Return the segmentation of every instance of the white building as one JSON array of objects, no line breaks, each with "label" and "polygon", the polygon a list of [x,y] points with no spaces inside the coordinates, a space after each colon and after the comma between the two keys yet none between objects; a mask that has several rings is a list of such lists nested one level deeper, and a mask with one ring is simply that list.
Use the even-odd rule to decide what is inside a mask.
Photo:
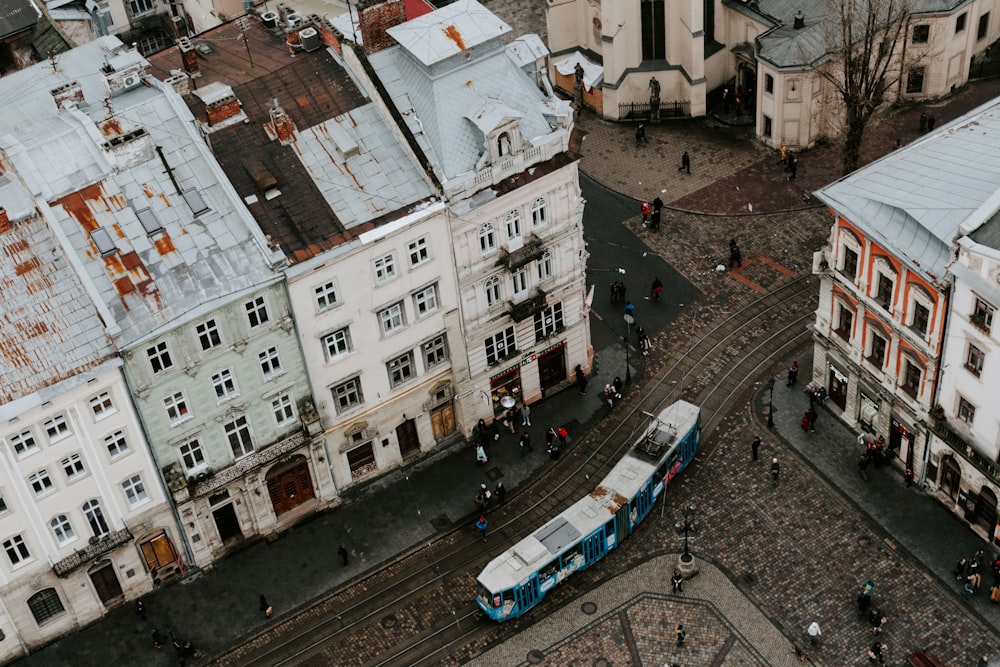
[{"label": "white building", "polygon": [[7,160],[3,162],[0,184],[0,272],[5,282],[0,294],[0,327],[2,334],[0,417],[0,534],[0,629],[8,640],[0,644],[0,659],[5,661],[87,623],[151,589],[153,585],[176,573],[180,564],[175,523],[122,374],[122,366],[106,326],[108,313],[92,304],[50,224],[37,215],[37,203]]}]

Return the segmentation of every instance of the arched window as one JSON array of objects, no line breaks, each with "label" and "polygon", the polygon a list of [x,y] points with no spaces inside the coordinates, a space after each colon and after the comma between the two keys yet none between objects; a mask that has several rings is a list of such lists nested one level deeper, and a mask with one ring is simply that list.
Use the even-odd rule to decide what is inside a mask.
[{"label": "arched window", "polygon": [[534,227],[545,225],[547,221],[546,212],[546,203],[544,197],[538,197],[533,203],[531,209],[532,222]]},{"label": "arched window", "polygon": [[511,153],[511,141],[509,135],[505,132],[499,135],[497,140],[498,156],[502,157]]},{"label": "arched window", "polygon": [[47,620],[65,611],[64,607],[55,588],[48,588],[40,591],[28,598],[27,603],[38,625],[42,624]]},{"label": "arched window", "polygon": [[485,287],[487,302],[488,306],[493,306],[500,302],[501,297],[500,290],[500,280],[496,275],[487,279],[485,283]]},{"label": "arched window", "polygon": [[496,249],[496,237],[494,228],[492,223],[486,223],[480,228],[479,235],[479,239],[482,253],[485,254],[491,252]]},{"label": "arched window", "polygon": [[93,499],[83,504],[82,509],[95,537],[103,537],[109,534],[109,529],[98,500]]},{"label": "arched window", "polygon": [[641,0],[641,30],[642,56],[643,60],[665,60],[665,21],[664,0]]},{"label": "arched window", "polygon": [[520,213],[516,210],[512,210],[507,215],[505,220],[508,239],[519,239],[521,236]]},{"label": "arched window", "polygon": [[56,538],[60,545],[68,544],[77,538],[68,519],[65,515],[59,515],[51,520],[50,525]]},{"label": "arched window", "polygon": [[543,281],[551,277],[553,272],[552,263],[552,256],[550,252],[546,251],[539,259],[537,263],[538,277],[539,281]]}]

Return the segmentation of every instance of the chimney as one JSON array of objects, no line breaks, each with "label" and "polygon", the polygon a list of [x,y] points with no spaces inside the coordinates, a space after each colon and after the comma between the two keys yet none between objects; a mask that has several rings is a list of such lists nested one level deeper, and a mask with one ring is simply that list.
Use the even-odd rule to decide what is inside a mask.
[{"label": "chimney", "polygon": [[77,104],[83,104],[85,101],[81,85],[78,81],[71,81],[49,91],[53,97],[58,109],[63,109],[64,103]]},{"label": "chimney", "polygon": [[800,9],[794,16],[794,21],[793,25],[794,29],[798,30],[804,28],[804,16]]},{"label": "chimney", "polygon": [[341,45],[334,29],[328,20],[324,18],[319,22],[319,27],[321,40],[325,45],[334,49],[337,53],[342,55]]},{"label": "chimney", "polygon": [[371,54],[392,46],[397,42],[385,31],[406,21],[405,5],[404,0],[362,0],[356,5],[359,18],[359,26],[366,54]]},{"label": "chimney", "polygon": [[191,43],[189,38],[185,37],[180,37],[177,41],[182,60],[183,70],[192,76],[200,75],[199,65],[197,59],[197,53]]},{"label": "chimney", "polygon": [[283,110],[275,97],[270,113],[271,120],[269,124],[273,137],[277,139],[281,145],[286,146],[294,141],[296,129],[294,122]]},{"label": "chimney", "polygon": [[0,233],[4,233],[9,231],[12,229],[7,212],[4,207],[0,207]]},{"label": "chimney", "polygon": [[214,99],[206,103],[206,109],[209,125],[215,125],[221,122],[239,115],[242,110],[240,103],[230,87],[227,86],[224,94],[220,95],[218,99]]}]

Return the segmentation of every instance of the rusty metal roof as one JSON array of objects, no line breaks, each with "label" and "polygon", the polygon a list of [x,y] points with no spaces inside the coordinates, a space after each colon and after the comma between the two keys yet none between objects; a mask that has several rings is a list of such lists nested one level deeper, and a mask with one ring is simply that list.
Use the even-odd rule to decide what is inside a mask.
[{"label": "rusty metal roof", "polygon": [[[92,292],[99,295],[121,333],[120,348],[179,323],[206,306],[277,278],[271,266],[281,255],[268,251],[262,234],[232,191],[194,126],[194,119],[174,91],[155,82],[133,86],[108,96],[103,70],[107,63],[122,68],[141,66],[146,62],[136,51],[123,50],[117,38],[105,37],[77,48],[60,59],[56,67],[44,62],[0,79],[0,99],[17,100],[0,114],[0,145],[32,193],[49,206],[45,216],[66,239],[68,248],[79,258]],[[86,102],[76,108],[57,109],[51,91],[74,82],[80,85]]]},{"label": "rusty metal roof", "polygon": [[[374,225],[404,216],[434,194],[428,179],[375,108],[326,49],[290,54],[283,38],[274,37],[255,20],[249,20],[245,32],[255,66],[251,66],[237,26],[225,25],[198,36],[211,44],[212,53],[197,56],[202,75],[194,80],[202,88],[215,82],[231,86],[249,121],[211,132],[211,146],[220,164],[262,228],[291,260],[302,261],[345,242]],[[274,101],[295,124],[296,132],[290,144],[281,146],[269,125]],[[176,47],[151,56],[154,75],[165,78],[183,65]],[[205,103],[194,94],[185,100],[195,115],[207,121]]]}]

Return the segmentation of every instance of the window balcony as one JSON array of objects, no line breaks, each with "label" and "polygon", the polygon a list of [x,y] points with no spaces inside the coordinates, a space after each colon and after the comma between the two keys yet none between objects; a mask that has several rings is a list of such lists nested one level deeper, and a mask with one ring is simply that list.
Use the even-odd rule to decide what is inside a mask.
[{"label": "window balcony", "polygon": [[83,549],[75,550],[73,554],[53,564],[53,571],[60,577],[65,577],[80,567],[90,564],[105,554],[121,546],[132,542],[133,536],[127,527],[117,530],[102,537],[92,537],[88,546]]},{"label": "window balcony", "polygon": [[960,434],[949,427],[943,416],[939,418],[934,418],[931,423],[931,431],[943,441],[958,455],[965,459],[991,481],[992,485],[1000,485],[1000,465],[980,453]]},{"label": "window balcony", "polygon": [[511,303],[509,312],[511,319],[515,322],[520,322],[547,308],[548,305],[545,291],[537,290],[535,295],[517,303]]}]

